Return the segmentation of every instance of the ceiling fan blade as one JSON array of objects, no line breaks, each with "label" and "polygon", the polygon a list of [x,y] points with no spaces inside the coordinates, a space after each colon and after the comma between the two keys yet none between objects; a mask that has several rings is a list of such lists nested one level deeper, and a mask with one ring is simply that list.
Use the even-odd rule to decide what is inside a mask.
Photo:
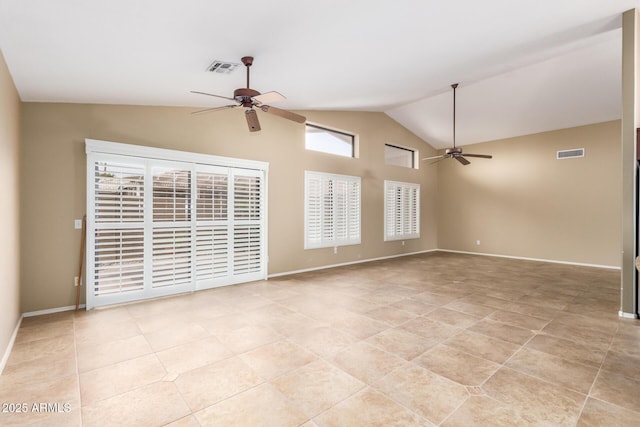
[{"label": "ceiling fan blade", "polygon": [[423,161],[426,160],[443,159],[447,156],[445,155],[440,155],[438,156],[434,156],[420,159]]},{"label": "ceiling fan blade", "polygon": [[231,108],[235,108],[241,106],[239,105],[225,105],[227,106],[216,107],[195,111],[191,113],[192,115],[205,113],[212,112],[217,110],[221,110]]},{"label": "ceiling fan blade", "polygon": [[449,157],[447,156],[442,156],[442,158],[437,159],[428,163],[429,166],[432,165],[436,164]]},{"label": "ceiling fan blade", "polygon": [[246,117],[248,127],[250,132],[254,132],[262,130],[261,129],[260,124],[258,119],[256,111],[252,109],[249,109],[245,111],[245,119]]},{"label": "ceiling fan blade", "polygon": [[259,104],[268,104],[281,101],[286,100],[286,97],[279,93],[280,92],[273,91],[264,93],[251,98]]},{"label": "ceiling fan blade", "polygon": [[199,91],[190,91],[190,93],[205,95],[229,100],[234,101],[236,100],[233,98],[213,94]]},{"label": "ceiling fan blade", "polygon": [[492,155],[474,154],[464,153],[464,156],[471,157],[481,158],[490,159],[492,158]]},{"label": "ceiling fan blade", "polygon": [[470,164],[470,162],[462,156],[460,155],[456,156],[454,156],[455,159],[461,163],[461,164],[466,165]]},{"label": "ceiling fan blade", "polygon": [[306,123],[306,117],[292,112],[290,111],[281,109],[267,105],[260,105],[258,108],[267,113],[273,114],[286,119],[291,120],[298,123]]}]

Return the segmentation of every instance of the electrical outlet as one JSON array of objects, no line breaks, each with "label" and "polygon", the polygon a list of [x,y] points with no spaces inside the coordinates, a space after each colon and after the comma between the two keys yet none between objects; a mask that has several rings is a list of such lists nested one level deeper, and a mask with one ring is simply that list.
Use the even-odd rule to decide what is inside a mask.
[{"label": "electrical outlet", "polygon": [[402,246],[405,246],[405,241],[402,241]]},{"label": "electrical outlet", "polygon": [[338,250],[337,246],[336,245],[333,249],[333,253],[336,254],[337,254]]},{"label": "electrical outlet", "polygon": [[82,229],[82,219],[75,219],[74,222],[74,228],[77,229]]},{"label": "electrical outlet", "polygon": [[480,240],[476,240],[476,245],[480,245]]},{"label": "electrical outlet", "polygon": [[79,278],[80,277],[76,276],[74,278],[74,287],[78,287],[79,285]]}]

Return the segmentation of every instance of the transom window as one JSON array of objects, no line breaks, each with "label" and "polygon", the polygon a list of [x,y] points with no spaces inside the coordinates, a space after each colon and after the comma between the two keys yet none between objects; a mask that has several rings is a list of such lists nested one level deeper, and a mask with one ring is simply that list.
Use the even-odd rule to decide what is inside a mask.
[{"label": "transom window", "polygon": [[416,150],[389,144],[385,144],[385,164],[388,165],[398,166],[410,168],[416,168]]},{"label": "transom window", "polygon": [[355,135],[345,132],[327,128],[322,126],[306,123],[305,146],[306,149],[347,157],[355,157]]}]

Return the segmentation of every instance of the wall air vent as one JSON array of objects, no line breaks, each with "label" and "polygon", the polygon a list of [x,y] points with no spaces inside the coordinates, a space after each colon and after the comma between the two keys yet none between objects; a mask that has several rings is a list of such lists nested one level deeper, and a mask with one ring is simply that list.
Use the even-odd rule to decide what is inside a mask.
[{"label": "wall air vent", "polygon": [[228,62],[216,60],[208,67],[207,66],[207,71],[212,72],[224,74],[228,74],[232,72],[232,71],[241,64]]},{"label": "wall air vent", "polygon": [[585,149],[583,148],[578,148],[580,149],[563,150],[557,151],[557,159],[579,158],[585,156]]}]

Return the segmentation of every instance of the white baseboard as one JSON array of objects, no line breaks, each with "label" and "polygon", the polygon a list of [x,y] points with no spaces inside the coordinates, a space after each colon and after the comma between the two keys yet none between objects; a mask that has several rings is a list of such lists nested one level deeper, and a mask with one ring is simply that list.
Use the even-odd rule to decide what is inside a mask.
[{"label": "white baseboard", "polygon": [[374,258],[354,261],[336,264],[322,266],[305,269],[291,271],[272,274],[268,275],[268,278],[272,278],[296,274],[314,271],[345,266],[365,263],[401,257],[433,252],[437,252],[439,249],[431,249],[427,250],[400,254],[383,257]]},{"label": "white baseboard", "polygon": [[17,324],[9,341],[7,347],[1,360],[0,361],[0,375],[1,375],[5,367],[8,360],[17,336],[23,317],[22,315],[18,320]]},{"label": "white baseboard", "polygon": [[[75,310],[75,305],[70,305],[72,306],[67,306],[55,308],[41,310],[23,313],[23,317],[30,317],[43,315],[50,314],[67,311],[71,311]],[[80,304],[78,308],[85,308],[85,304]]]},{"label": "white baseboard", "polygon": [[621,311],[619,311],[619,317],[629,319],[638,319],[638,315],[634,313],[628,313]]},{"label": "white baseboard", "polygon": [[477,252],[463,251],[444,249],[438,249],[438,251],[445,252],[465,254],[482,256],[495,257],[540,262],[541,262],[570,265],[576,266],[591,267],[605,269],[617,270],[621,270],[621,267],[617,266],[602,265],[596,264],[582,263],[565,261],[533,258],[514,256],[495,254],[483,253]]},{"label": "white baseboard", "polygon": [[614,266],[564,261],[514,256],[475,252],[444,249],[433,249],[421,251],[369,259],[322,266],[304,269],[278,273],[268,275],[268,278],[273,278],[295,274],[321,270],[331,268],[364,263],[413,255],[435,252],[445,252],[492,257],[531,261],[579,266],[618,270],[622,268],[618,266]]}]

